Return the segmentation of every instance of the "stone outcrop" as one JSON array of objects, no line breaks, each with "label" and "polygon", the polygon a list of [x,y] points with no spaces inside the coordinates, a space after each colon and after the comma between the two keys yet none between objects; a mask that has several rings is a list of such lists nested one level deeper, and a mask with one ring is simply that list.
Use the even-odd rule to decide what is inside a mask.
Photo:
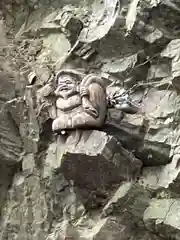
[{"label": "stone outcrop", "polygon": [[110,185],[118,183],[122,181],[128,180],[132,180],[136,179],[139,175],[142,165],[141,161],[136,158],[122,147],[120,143],[112,136],[105,134],[107,133],[96,131],[84,131],[78,130],[73,132],[67,137],[60,136],[57,138],[56,145],[53,143],[49,147],[47,158],[47,162],[45,159],[45,165],[55,166],[53,167],[63,173],[63,174],[67,180],[72,180],[76,185],[93,189],[99,188],[101,189],[106,188]]}]

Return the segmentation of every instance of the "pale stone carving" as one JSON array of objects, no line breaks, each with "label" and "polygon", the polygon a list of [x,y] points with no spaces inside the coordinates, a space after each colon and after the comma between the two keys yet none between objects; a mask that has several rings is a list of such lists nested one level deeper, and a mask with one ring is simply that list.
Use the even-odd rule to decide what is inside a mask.
[{"label": "pale stone carving", "polygon": [[54,77],[49,80],[47,84],[37,91],[37,101],[39,106],[39,113],[44,108],[48,109],[49,113],[49,117],[53,120],[52,126],[52,130],[61,134],[65,134],[67,129],[94,129],[102,127],[104,124],[106,119],[106,115],[108,108],[113,108],[119,111],[129,114],[134,114],[138,112],[139,106],[132,101],[128,93],[114,92],[107,93],[106,85],[102,78],[97,76],[94,74],[90,74],[86,75],[71,69],[67,69],[59,71],[54,80]]},{"label": "pale stone carving", "polygon": [[86,76],[81,80],[81,76],[76,71],[70,70],[61,70],[56,77],[56,83],[57,85],[54,93],[56,97],[55,108],[56,108],[56,112],[52,125],[52,130],[56,132],[63,132],[63,130],[71,129],[84,128],[91,128],[100,127],[104,124],[106,113],[106,92],[103,86],[102,80],[92,73]]}]

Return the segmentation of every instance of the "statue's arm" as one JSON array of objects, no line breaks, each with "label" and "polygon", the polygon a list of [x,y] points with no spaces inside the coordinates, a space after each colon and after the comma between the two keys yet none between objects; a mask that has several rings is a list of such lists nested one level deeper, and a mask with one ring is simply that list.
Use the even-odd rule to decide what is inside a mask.
[{"label": "statue's arm", "polygon": [[103,119],[105,115],[106,111],[106,95],[104,89],[99,84],[94,82],[95,83],[90,84],[88,88],[89,95],[88,97],[84,97],[82,98],[83,106],[86,112],[90,114],[90,115],[96,119]]},{"label": "statue's arm", "polygon": [[91,93],[89,90],[89,86],[81,86],[80,90],[80,94],[82,99],[82,105],[84,109],[84,111],[90,115],[94,118],[98,118],[99,114],[97,109],[92,105],[94,104],[90,101],[90,97]]},{"label": "statue's arm", "polygon": [[97,83],[93,83],[88,86],[89,91],[89,95],[87,99],[87,97],[83,97],[82,99],[83,109],[84,107],[84,112],[77,114],[73,119],[72,125],[78,127],[89,127],[87,126],[94,127],[101,127],[103,124],[105,120],[107,110],[106,107],[106,95],[103,88]]}]

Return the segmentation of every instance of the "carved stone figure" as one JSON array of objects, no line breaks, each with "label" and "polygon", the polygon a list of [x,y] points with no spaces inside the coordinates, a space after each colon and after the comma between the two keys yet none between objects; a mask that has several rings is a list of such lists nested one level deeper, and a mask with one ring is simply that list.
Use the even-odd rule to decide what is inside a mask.
[{"label": "carved stone figure", "polygon": [[57,132],[69,129],[86,128],[91,128],[100,127],[104,124],[106,113],[106,92],[103,86],[102,80],[95,75],[94,74],[90,74],[84,77],[81,82],[81,77],[76,71],[70,70],[61,70],[56,77],[56,84],[57,86],[54,92],[56,99],[55,105],[56,107],[56,113],[52,125],[52,130]]}]

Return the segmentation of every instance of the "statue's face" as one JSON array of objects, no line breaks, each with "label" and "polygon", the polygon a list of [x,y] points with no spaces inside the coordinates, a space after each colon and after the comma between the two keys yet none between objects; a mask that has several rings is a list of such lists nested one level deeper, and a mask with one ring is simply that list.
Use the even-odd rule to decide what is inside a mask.
[{"label": "statue's face", "polygon": [[76,80],[70,75],[63,75],[59,77],[58,80],[58,87],[59,87],[61,91],[65,91],[73,89],[76,85]]}]

